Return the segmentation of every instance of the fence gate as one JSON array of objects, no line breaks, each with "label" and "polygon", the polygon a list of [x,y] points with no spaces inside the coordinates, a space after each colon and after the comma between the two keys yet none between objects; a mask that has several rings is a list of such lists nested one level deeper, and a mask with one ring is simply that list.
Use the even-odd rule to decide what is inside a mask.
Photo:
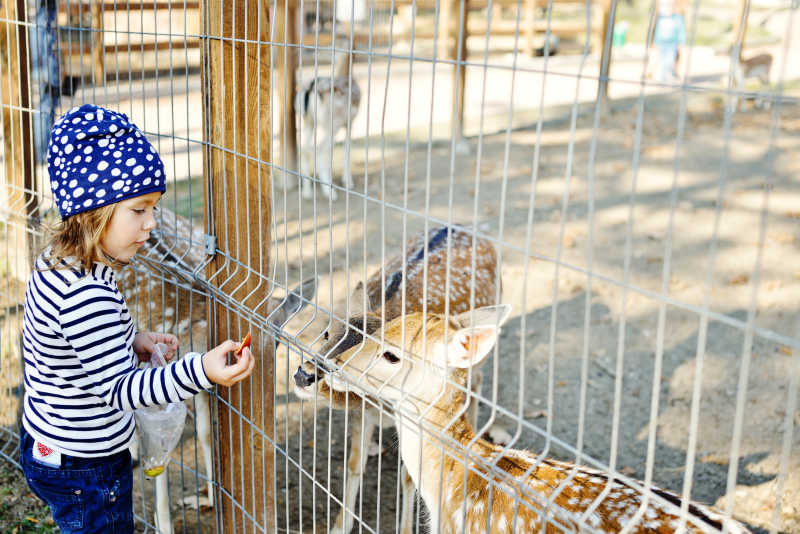
[{"label": "fence gate", "polygon": [[[0,457],[18,468],[18,425],[25,396],[22,345],[25,290],[33,260],[47,243],[47,228],[57,222],[44,159],[49,123],[72,107],[89,102],[126,112],[159,150],[170,178],[158,217],[159,228],[119,278],[138,329],[178,334],[183,353],[252,334],[255,371],[247,381],[193,398],[183,437],[164,474],[153,479],[134,469],[136,532],[420,532],[693,531],[737,532],[731,518],[758,532],[800,533],[800,312],[800,158],[800,38],[800,7],[796,1],[530,0],[193,0],[1,0],[0,5],[0,85],[3,159],[0,194]],[[0,531],[20,526],[12,507]],[[714,509],[699,515],[689,500]]]}]

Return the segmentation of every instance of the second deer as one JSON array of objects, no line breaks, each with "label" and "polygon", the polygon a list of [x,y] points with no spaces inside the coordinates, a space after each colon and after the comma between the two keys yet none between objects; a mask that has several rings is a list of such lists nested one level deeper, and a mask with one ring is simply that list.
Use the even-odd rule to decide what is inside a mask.
[{"label": "second deer", "polygon": [[[417,234],[406,243],[405,254],[393,258],[366,280],[366,290],[360,282],[350,297],[351,311],[346,323],[335,322],[324,335],[325,343],[319,352],[327,358],[334,358],[351,348],[357,350],[368,336],[375,335],[386,322],[409,313],[422,311],[425,304],[429,312],[460,314],[472,308],[495,304],[500,296],[501,288],[495,248],[488,240],[475,237],[472,231],[463,228],[440,226]],[[393,424],[392,417],[381,417],[381,410],[358,397],[330,390],[326,382],[317,380],[317,373],[313,364],[306,362],[295,374],[295,392],[300,398],[328,404],[335,409],[352,410],[351,435],[343,504],[331,533],[348,534],[353,526],[355,504],[368,454],[365,449],[370,447],[375,429]],[[403,503],[400,532],[407,534],[412,532],[414,486],[403,469]],[[467,408],[473,423],[477,417],[477,402],[469,399]],[[470,385],[473,393],[479,392],[481,373],[475,372]]]}]

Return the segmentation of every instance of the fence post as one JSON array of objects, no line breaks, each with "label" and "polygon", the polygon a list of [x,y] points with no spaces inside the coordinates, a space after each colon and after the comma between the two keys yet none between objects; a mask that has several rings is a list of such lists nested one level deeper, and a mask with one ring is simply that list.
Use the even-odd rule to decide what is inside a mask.
[{"label": "fence post", "polygon": [[27,230],[31,217],[38,215],[38,206],[35,194],[34,163],[32,136],[32,119],[29,82],[30,78],[26,27],[22,24],[26,19],[25,0],[13,0],[0,7],[0,16],[11,22],[0,24],[0,45],[0,77],[2,101],[2,121],[4,145],[4,184],[7,203],[6,208],[12,217],[8,222],[8,238],[10,247],[18,252],[14,257],[8,258],[10,276],[24,282],[30,274],[30,260],[33,243]]},{"label": "fence post", "polygon": [[[277,84],[276,91],[278,96],[276,100],[280,110],[280,129],[279,133],[282,150],[280,160],[285,170],[281,174],[284,186],[289,187],[294,178],[289,171],[294,171],[298,170],[297,155],[297,130],[295,122],[296,113],[295,106],[296,85],[295,74],[301,49],[293,47],[298,43],[297,36],[298,8],[293,1],[283,4],[288,0],[278,0],[276,4],[274,25],[276,25],[275,40],[277,45],[274,49],[278,69],[275,78]],[[285,41],[286,47],[281,46]]]},{"label": "fence post", "polygon": [[217,519],[224,532],[274,532],[273,487],[274,451],[266,437],[271,439],[273,428],[273,358],[271,341],[255,319],[266,316],[267,310],[259,309],[269,291],[264,277],[269,271],[271,185],[269,168],[271,129],[269,122],[270,88],[269,12],[267,3],[256,0],[241,0],[234,8],[222,0],[207,0],[202,4],[204,21],[203,64],[203,98],[205,155],[204,160],[204,189],[206,201],[206,232],[216,237],[216,253],[206,270],[206,278],[217,296],[209,306],[211,331],[209,338],[212,345],[227,339],[239,339],[248,331],[252,332],[256,365],[251,377],[233,388],[218,387],[216,432],[212,431],[217,456]]},{"label": "fence post", "polygon": [[[464,120],[466,72],[466,65],[468,53],[468,43],[469,33],[468,29],[469,9],[469,0],[444,0],[440,17],[440,26],[444,43],[454,65],[452,81],[452,92],[454,104],[452,123],[452,128],[455,146],[459,152],[467,150],[464,138]],[[459,28],[464,29],[459,36]]]},{"label": "fence post", "polygon": [[601,39],[601,56],[597,100],[603,111],[607,110],[609,77],[613,45],[613,34],[616,16],[615,12],[616,4],[616,0],[604,0],[602,3],[603,11]]}]

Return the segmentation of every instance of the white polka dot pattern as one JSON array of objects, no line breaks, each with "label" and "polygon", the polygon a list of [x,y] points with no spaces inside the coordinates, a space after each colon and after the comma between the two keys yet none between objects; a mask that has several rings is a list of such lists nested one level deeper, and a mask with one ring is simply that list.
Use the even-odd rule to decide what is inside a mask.
[{"label": "white polka dot pattern", "polygon": [[124,114],[88,104],[70,110],[54,124],[49,143],[47,158],[52,191],[63,218],[118,201],[157,191],[165,192],[165,179],[163,175],[163,163],[155,150],[135,124]]}]

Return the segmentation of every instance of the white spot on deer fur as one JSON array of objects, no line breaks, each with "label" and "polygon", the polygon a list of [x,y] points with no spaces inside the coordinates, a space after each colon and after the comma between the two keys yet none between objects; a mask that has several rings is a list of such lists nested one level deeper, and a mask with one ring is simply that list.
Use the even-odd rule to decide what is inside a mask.
[{"label": "white spot on deer fur", "polygon": [[186,332],[189,328],[191,324],[191,320],[190,318],[186,318],[179,322],[176,329],[177,334],[182,334]]},{"label": "white spot on deer fur", "polygon": [[168,307],[164,312],[164,316],[167,317],[171,317],[173,316],[175,311],[174,308],[170,307]]},{"label": "white spot on deer fur", "polygon": [[651,519],[655,519],[658,515],[656,511],[652,508],[648,508],[645,513],[646,518]]},{"label": "white spot on deer fur", "polygon": [[157,326],[155,330],[155,332],[169,332],[172,328],[173,323],[170,321],[165,321]]},{"label": "white spot on deer fur", "polygon": [[496,531],[503,532],[507,531],[508,527],[508,521],[506,516],[502,514],[497,521],[497,527]]}]

